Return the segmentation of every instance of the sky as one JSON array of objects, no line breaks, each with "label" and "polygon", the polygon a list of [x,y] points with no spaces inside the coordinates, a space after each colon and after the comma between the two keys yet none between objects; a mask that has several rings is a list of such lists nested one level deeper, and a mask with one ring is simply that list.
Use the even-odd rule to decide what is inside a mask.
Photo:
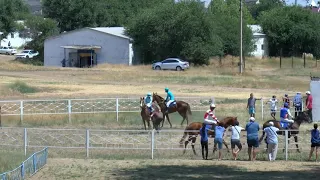
[{"label": "sky", "polygon": [[[298,0],[298,2],[297,0],[298,4],[305,6],[306,5],[306,1],[304,0]],[[287,4],[294,4],[295,2],[295,0],[286,0]],[[201,0],[204,1],[206,5],[210,3],[211,0]],[[317,0],[314,1],[317,3]],[[311,0],[310,1],[311,3]]]}]

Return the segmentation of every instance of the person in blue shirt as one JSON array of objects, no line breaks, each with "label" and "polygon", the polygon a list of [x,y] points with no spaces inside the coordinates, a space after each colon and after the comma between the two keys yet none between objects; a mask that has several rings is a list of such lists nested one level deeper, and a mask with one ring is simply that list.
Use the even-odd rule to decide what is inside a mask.
[{"label": "person in blue shirt", "polygon": [[318,125],[316,124],[314,124],[314,128],[315,129],[311,130],[311,148],[309,156],[309,159],[308,160],[310,161],[314,151],[316,148],[316,162],[318,159],[318,151],[320,148],[320,133],[318,129]]},{"label": "person in blue shirt", "polygon": [[297,92],[297,93],[294,98],[293,103],[294,108],[295,106],[295,117],[297,117],[299,113],[300,114],[302,111],[302,97],[301,92]]},{"label": "person in blue shirt", "polygon": [[165,88],[165,93],[166,91],[167,95],[165,102],[166,102],[166,108],[167,106],[166,111],[167,114],[168,112],[168,108],[170,107],[171,103],[173,103],[175,100],[173,93],[168,89],[170,88]]},{"label": "person in blue shirt", "polygon": [[260,129],[259,126],[259,124],[255,122],[255,118],[254,117],[250,117],[249,121],[246,126],[247,135],[248,153],[249,157],[249,161],[255,161],[256,159],[257,151],[258,146],[259,148],[259,137],[258,133]]},{"label": "person in blue shirt", "polygon": [[267,141],[268,145],[267,149],[269,162],[270,161],[275,161],[277,155],[278,145],[278,136],[277,131],[279,131],[279,129],[275,127],[274,128],[274,124],[271,120],[269,123],[270,126],[266,127],[263,131],[265,132],[267,136]]},{"label": "person in blue shirt", "polygon": [[215,128],[215,133],[214,146],[215,148],[217,144],[218,146],[219,152],[219,156],[218,160],[221,160],[222,158],[222,150],[223,140],[225,129],[222,125],[223,124],[219,123],[218,124]]},{"label": "person in blue shirt", "polygon": [[293,116],[292,116],[289,108],[289,104],[288,103],[284,103],[284,108],[283,106],[280,110],[280,121],[281,127],[286,129],[290,126],[287,125],[290,123],[294,123],[294,120],[290,120],[289,118],[293,118]]},{"label": "person in blue shirt", "polygon": [[148,108],[150,113],[154,112],[153,111],[152,105],[153,99],[151,93],[149,93],[151,92],[147,93],[147,95],[144,99],[144,102]]},{"label": "person in blue shirt", "polygon": [[[201,129],[200,128],[201,144],[202,154],[203,160],[207,160],[208,156],[208,130],[210,129],[204,122],[203,125]],[[206,153],[205,152],[205,157],[204,154],[204,149]]]}]

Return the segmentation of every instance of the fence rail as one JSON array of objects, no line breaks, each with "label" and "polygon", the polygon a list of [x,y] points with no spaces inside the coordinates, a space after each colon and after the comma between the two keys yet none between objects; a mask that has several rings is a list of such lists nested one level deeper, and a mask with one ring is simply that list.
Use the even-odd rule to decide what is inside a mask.
[{"label": "fence rail", "polygon": [[[0,110],[1,116],[20,116],[20,121],[23,121],[24,116],[33,115],[67,115],[70,123],[73,114],[82,114],[87,113],[87,114],[110,113],[115,113],[117,122],[119,119],[119,113],[126,112],[140,112],[140,107],[139,98],[102,98],[98,99],[71,99],[49,100],[27,100],[5,101],[0,101]],[[214,97],[178,97],[177,100],[182,100],[189,103],[192,111],[203,111],[207,110],[210,103],[215,101]],[[266,103],[269,99],[264,97],[257,106],[256,112],[261,113],[262,120],[270,114],[270,106]],[[230,103],[230,99],[226,98],[222,101],[216,100],[216,103]],[[242,103],[246,103],[248,99],[240,99]],[[236,102],[239,103],[239,100]]]},{"label": "fence rail", "polygon": [[[154,151],[158,151],[160,150],[171,153],[174,150],[183,150],[179,143],[185,131],[179,130],[161,130],[159,133],[154,130],[106,130],[84,129],[51,129],[29,128],[0,128],[0,146],[13,147],[22,147],[26,155],[28,149],[31,148],[48,147],[52,149],[81,149],[85,151],[86,157],[89,157],[90,151],[97,150],[129,150],[130,153],[133,150],[150,152],[149,157],[154,158]],[[286,129],[285,136],[279,136],[279,149],[281,148],[285,149],[284,155],[286,160],[288,160],[288,151],[296,148],[293,143],[288,144],[289,139],[288,135],[290,131]],[[310,132],[300,131],[299,134],[299,149],[303,151],[309,150]],[[246,136],[242,135],[242,142],[246,142]],[[226,141],[229,142],[231,136],[227,134]],[[186,131],[187,132],[199,132],[197,131]],[[148,156],[148,152],[144,154]],[[188,136],[184,139],[187,140]]]},{"label": "fence rail", "polygon": [[48,148],[46,147],[43,149],[33,154],[28,158],[20,165],[16,168],[14,170],[10,171],[0,174],[0,176],[1,180],[21,180],[27,178],[25,177],[30,177],[33,175],[44,166],[47,162],[48,152]]}]

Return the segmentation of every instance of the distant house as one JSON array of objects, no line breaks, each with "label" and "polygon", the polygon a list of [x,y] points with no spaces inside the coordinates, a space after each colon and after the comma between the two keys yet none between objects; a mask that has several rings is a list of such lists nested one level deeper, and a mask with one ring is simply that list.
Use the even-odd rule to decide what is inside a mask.
[{"label": "distant house", "polygon": [[[18,31],[10,33],[5,37],[2,36],[3,34],[4,33],[0,32],[1,37],[0,40],[0,45],[3,46],[9,46],[9,45],[15,48],[18,48],[22,46],[31,41],[33,40],[30,38],[30,34],[29,34],[27,29],[24,31],[22,31],[18,32]],[[16,21],[16,23],[23,25],[24,21]]]},{"label": "distant house", "polygon": [[105,27],[89,28],[89,27],[62,33],[57,36],[51,37],[45,40],[44,45],[44,66],[69,67],[91,67],[99,64],[103,64],[107,63],[112,64],[121,64],[132,65],[133,53],[131,39],[124,34],[125,29],[122,27]]},{"label": "distant house", "polygon": [[262,33],[262,29],[261,26],[257,25],[248,25],[249,29],[250,27],[253,33],[254,49],[253,53],[252,51],[251,54],[251,55],[258,58],[262,58],[268,56],[268,45],[267,38],[266,34]]}]

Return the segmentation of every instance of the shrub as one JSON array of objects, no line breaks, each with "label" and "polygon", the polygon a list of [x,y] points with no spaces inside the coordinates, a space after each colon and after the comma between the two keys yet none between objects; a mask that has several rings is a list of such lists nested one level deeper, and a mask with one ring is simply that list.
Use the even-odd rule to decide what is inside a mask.
[{"label": "shrub", "polygon": [[26,82],[19,81],[17,81],[9,85],[9,88],[14,91],[17,91],[24,94],[25,93],[34,93],[38,91],[38,89],[30,86],[25,83]]}]

